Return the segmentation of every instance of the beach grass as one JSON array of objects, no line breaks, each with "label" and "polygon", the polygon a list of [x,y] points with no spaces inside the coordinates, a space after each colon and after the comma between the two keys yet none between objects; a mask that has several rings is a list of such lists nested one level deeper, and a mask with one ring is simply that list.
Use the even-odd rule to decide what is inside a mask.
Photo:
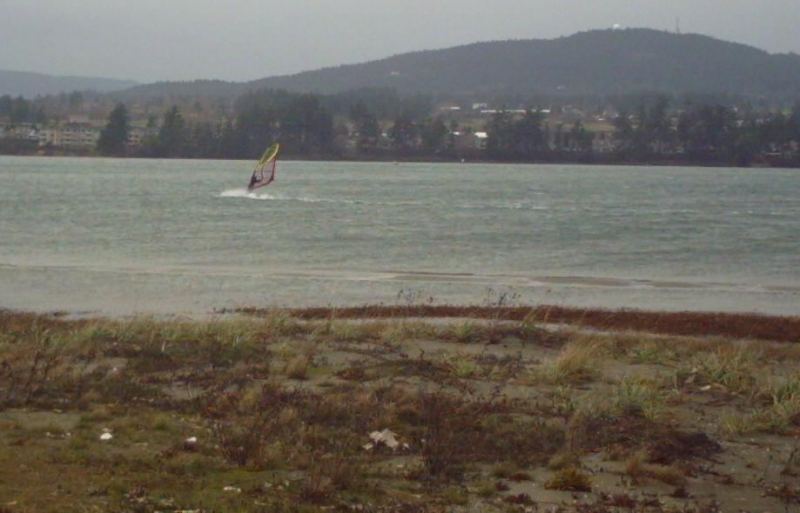
[{"label": "beach grass", "polygon": [[[728,509],[778,510],[795,500],[792,478],[798,473],[797,438],[800,434],[800,353],[783,332],[770,340],[759,316],[749,331],[737,320],[740,332],[759,333],[758,341],[725,336],[702,321],[692,333],[669,334],[652,315],[646,329],[635,329],[650,314],[608,313],[602,332],[585,315],[568,324],[564,311],[528,309],[426,311],[405,306],[406,317],[376,306],[359,310],[248,311],[202,319],[71,319],[65,316],[0,311],[0,512],[99,511],[523,511],[554,506],[562,511],[615,511],[617,507],[645,511],[707,511]],[[789,330],[792,318],[777,318]]]}]

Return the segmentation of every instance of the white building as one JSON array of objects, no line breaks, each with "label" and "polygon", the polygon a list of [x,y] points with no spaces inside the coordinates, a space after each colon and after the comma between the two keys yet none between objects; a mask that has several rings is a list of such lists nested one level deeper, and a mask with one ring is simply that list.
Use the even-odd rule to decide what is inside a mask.
[{"label": "white building", "polygon": [[487,148],[488,134],[485,132],[453,132],[452,135],[455,149],[458,151],[471,151],[478,150],[483,151]]},{"label": "white building", "polygon": [[77,149],[92,149],[96,146],[100,136],[100,129],[84,124],[67,124],[67,126],[47,128],[38,131],[37,138],[40,146],[48,146]]}]

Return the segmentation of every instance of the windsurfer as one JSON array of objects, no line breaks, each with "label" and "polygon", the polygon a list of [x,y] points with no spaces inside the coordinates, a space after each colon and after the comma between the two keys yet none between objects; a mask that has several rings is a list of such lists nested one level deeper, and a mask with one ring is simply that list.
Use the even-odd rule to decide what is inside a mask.
[{"label": "windsurfer", "polygon": [[263,187],[268,185],[274,181],[278,154],[280,147],[277,143],[268,148],[265,152],[252,174],[248,187],[248,192],[258,188]]}]

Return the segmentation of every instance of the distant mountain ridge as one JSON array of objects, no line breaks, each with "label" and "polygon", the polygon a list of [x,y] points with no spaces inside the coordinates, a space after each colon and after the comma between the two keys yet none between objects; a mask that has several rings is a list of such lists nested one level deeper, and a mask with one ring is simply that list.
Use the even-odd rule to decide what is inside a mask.
[{"label": "distant mountain ridge", "polygon": [[41,95],[51,95],[70,92],[91,90],[103,93],[126,89],[138,85],[135,81],[104,78],[99,77],[57,76],[40,73],[5,70],[0,70],[0,95],[22,96],[27,98],[31,98]]},{"label": "distant mountain ridge", "polygon": [[753,96],[800,96],[800,56],[793,54],[773,54],[745,45],[694,34],[678,34],[648,29],[593,30],[551,40],[534,39],[485,42],[444,49],[407,53],[365,63],[333,67],[241,83],[217,81],[171,82],[138,86],[124,92],[125,96],[185,95],[230,96],[249,90],[269,88],[328,94],[363,88],[393,88],[404,94],[416,93],[472,96],[506,94],[602,95],[641,92],[688,93],[725,93]]}]

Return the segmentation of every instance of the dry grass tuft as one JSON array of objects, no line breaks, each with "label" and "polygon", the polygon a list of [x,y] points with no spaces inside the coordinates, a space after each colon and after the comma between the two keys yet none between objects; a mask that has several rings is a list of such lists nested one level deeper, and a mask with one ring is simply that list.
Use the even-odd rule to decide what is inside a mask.
[{"label": "dry grass tuft", "polygon": [[664,396],[657,383],[646,379],[625,377],[611,392],[611,399],[613,408],[618,415],[627,416],[641,416],[655,422],[659,421],[664,409]]},{"label": "dry grass tuft", "polygon": [[457,342],[466,344],[479,342],[480,340],[486,336],[486,330],[483,326],[471,321],[465,321],[449,326],[445,331],[444,336]]},{"label": "dry grass tuft", "polygon": [[598,368],[603,356],[602,346],[591,339],[579,339],[568,344],[554,360],[546,363],[537,375],[541,379],[546,382],[559,385],[580,383],[590,381],[598,377],[600,373]]},{"label": "dry grass tuft", "polygon": [[647,463],[648,455],[642,451],[638,451],[631,456],[625,463],[625,474],[631,478],[634,484],[641,484],[645,478],[654,479],[676,487],[684,487],[687,483],[686,477],[681,470],[673,466],[664,466]]},{"label": "dry grass tuft", "polygon": [[758,372],[757,365],[762,357],[761,352],[749,345],[736,344],[722,347],[711,353],[698,355],[693,362],[693,366],[689,374],[695,376],[694,383],[698,385],[718,385],[733,393],[749,395],[754,393],[757,383],[756,376]]},{"label": "dry grass tuft", "polygon": [[754,412],[744,415],[737,414],[728,416],[722,420],[722,430],[731,435],[742,435],[760,432],[778,434],[786,433],[792,429],[800,427],[800,376],[794,376],[788,379],[768,383],[757,391],[755,401],[760,404]]},{"label": "dry grass tuft", "polygon": [[546,489],[563,491],[592,492],[592,483],[590,477],[576,467],[568,467],[557,471],[544,485]]},{"label": "dry grass tuft", "polygon": [[307,355],[298,355],[289,360],[284,367],[284,373],[288,378],[296,380],[308,380],[308,372],[312,362],[312,358]]}]

